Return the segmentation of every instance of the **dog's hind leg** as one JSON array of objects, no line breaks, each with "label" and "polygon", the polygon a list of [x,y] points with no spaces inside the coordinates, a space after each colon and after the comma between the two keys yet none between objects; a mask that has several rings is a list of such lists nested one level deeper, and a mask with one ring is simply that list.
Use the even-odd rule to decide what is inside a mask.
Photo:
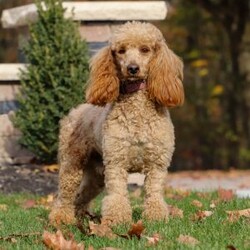
[{"label": "dog's hind leg", "polygon": [[104,182],[104,168],[102,158],[100,154],[95,151],[92,151],[89,158],[88,162],[85,167],[83,176],[79,190],[77,194],[75,202],[76,214],[79,217],[83,216],[86,214],[89,204],[99,193],[103,191],[105,185]]},{"label": "dog's hind leg", "polygon": [[69,115],[63,119],[61,123],[61,127],[59,141],[59,160],[60,166],[59,173],[59,177],[58,194],[51,212],[49,216],[50,222],[55,225],[63,223],[68,224],[75,222],[75,210],[74,201],[82,179],[84,165],[87,162],[89,153],[89,146],[86,142],[81,127],[80,123],[73,122]]}]

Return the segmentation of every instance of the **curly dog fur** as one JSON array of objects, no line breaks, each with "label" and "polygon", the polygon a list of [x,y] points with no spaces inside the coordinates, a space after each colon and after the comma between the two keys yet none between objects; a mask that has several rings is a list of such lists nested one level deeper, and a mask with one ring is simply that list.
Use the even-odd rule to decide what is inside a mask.
[{"label": "curly dog fur", "polygon": [[[128,172],[141,172],[146,175],[145,184],[145,197],[143,217],[150,220],[160,220],[167,219],[168,210],[163,198],[163,188],[164,182],[174,149],[174,130],[167,107],[173,107],[181,105],[184,100],[184,94],[182,82],[183,74],[183,65],[180,59],[168,48],[160,31],[153,24],[137,22],[129,22],[117,28],[110,41],[110,45],[100,50],[92,59],[90,65],[90,77],[86,95],[87,104],[83,104],[74,109],[61,122],[59,153],[60,168],[59,177],[59,193],[49,217],[53,224],[64,223],[70,223],[75,220],[75,216],[84,214],[91,200],[106,187],[107,194],[102,203],[102,215],[104,220],[112,224],[132,221],[132,211],[128,197],[127,184]],[[125,86],[126,92],[121,92],[121,86]]]}]

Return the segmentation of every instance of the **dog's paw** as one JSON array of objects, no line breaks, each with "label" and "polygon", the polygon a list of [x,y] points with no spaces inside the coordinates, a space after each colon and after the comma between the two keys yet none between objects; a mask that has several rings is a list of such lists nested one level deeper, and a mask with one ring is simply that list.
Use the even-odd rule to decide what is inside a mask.
[{"label": "dog's paw", "polygon": [[106,223],[110,225],[114,225],[122,223],[128,223],[132,221],[132,211],[128,198],[125,197],[120,195],[108,195],[103,199],[102,206],[102,220]]},{"label": "dog's paw", "polygon": [[143,217],[144,218],[148,220],[157,220],[155,221],[164,220],[168,220],[169,210],[168,212],[168,207],[163,198],[161,197],[156,197],[152,196],[154,197],[149,197],[145,200],[144,207],[144,211],[142,215]]},{"label": "dog's paw", "polygon": [[49,216],[50,225],[51,224],[55,226],[58,226],[62,224],[73,224],[76,222],[75,213],[73,208],[63,207],[54,207],[50,213]]}]

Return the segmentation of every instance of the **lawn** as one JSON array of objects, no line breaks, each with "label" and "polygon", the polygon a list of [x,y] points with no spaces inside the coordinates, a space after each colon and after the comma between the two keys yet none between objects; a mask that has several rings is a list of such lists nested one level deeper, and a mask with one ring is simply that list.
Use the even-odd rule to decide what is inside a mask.
[{"label": "lawn", "polygon": [[[61,227],[60,230],[66,239],[84,244],[86,249],[105,249],[105,247],[112,247],[116,249],[215,249],[250,249],[250,214],[249,210],[239,211],[230,215],[225,211],[236,211],[250,208],[250,199],[240,199],[233,196],[227,191],[208,193],[190,193],[171,189],[167,189],[165,194],[166,200],[172,207],[168,223],[162,222],[153,222],[142,221],[144,229],[140,235],[140,240],[136,237],[127,235],[131,225],[122,225],[112,229],[116,237],[99,237],[97,233],[89,229],[88,221],[84,222],[81,227],[74,225]],[[26,194],[16,194],[6,195],[0,194],[0,249],[46,249],[41,236],[45,230],[54,233],[58,230],[48,224],[48,216],[51,197],[39,197]],[[131,202],[133,207],[133,218],[135,222],[141,219],[141,208],[143,193],[138,189],[130,193]],[[92,206],[95,213],[100,215],[101,196],[94,201]],[[184,237],[184,242],[180,239],[180,235],[190,236],[198,240],[193,242]]]}]

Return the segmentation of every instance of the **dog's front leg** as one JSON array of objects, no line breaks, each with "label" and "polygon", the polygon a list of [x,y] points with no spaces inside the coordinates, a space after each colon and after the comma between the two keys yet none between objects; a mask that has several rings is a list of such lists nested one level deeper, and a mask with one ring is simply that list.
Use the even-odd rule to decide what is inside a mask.
[{"label": "dog's front leg", "polygon": [[68,163],[63,162],[60,167],[59,176],[59,186],[58,195],[55,201],[49,216],[50,221],[53,225],[57,225],[63,223],[70,224],[75,222],[75,208],[74,203],[77,191],[81,182],[82,176],[82,169],[80,165],[72,162]]},{"label": "dog's front leg", "polygon": [[116,157],[119,156],[115,153],[108,156],[105,160],[105,184],[107,192],[107,196],[103,199],[102,206],[102,212],[103,220],[109,224],[115,225],[119,223],[130,222],[132,219],[132,210],[129,201],[128,197],[127,184],[128,173],[124,166],[125,162],[124,161],[125,156],[119,154],[122,158]]},{"label": "dog's front leg", "polygon": [[145,191],[146,193],[144,207],[143,217],[149,220],[167,220],[168,216],[168,209],[167,205],[164,200],[163,195],[163,190],[165,179],[167,174],[167,170],[164,168],[160,168],[156,166],[155,167],[151,166],[153,167],[146,173],[145,186]]}]

